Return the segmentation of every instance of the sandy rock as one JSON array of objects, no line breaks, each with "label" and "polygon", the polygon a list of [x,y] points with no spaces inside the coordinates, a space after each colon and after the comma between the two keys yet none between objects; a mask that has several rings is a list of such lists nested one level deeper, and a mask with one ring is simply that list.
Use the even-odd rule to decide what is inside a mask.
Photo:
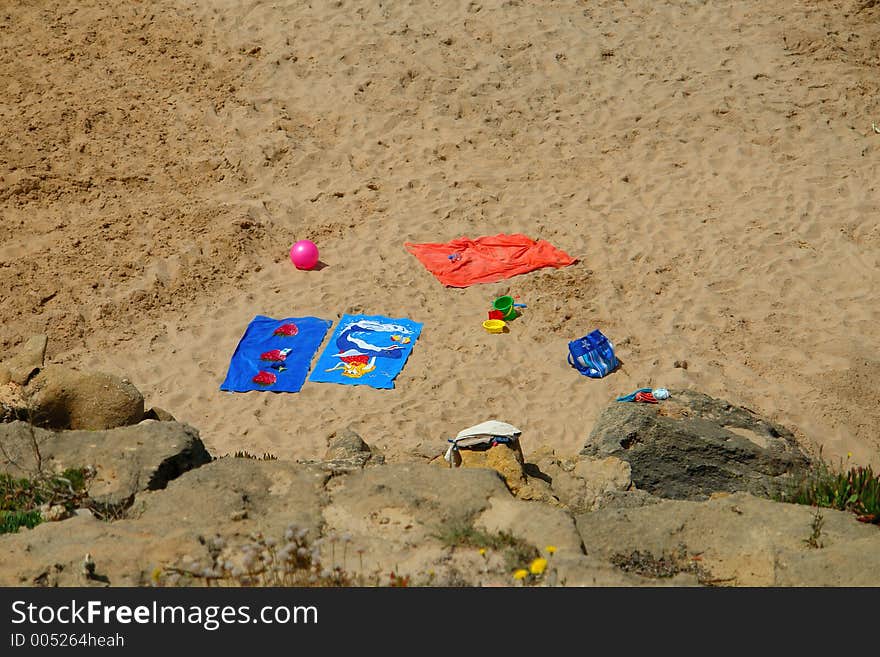
[{"label": "sandy rock", "polygon": [[148,420],[153,420],[167,422],[172,422],[176,421],[175,417],[169,412],[159,407],[152,407],[144,413],[143,419]]},{"label": "sandy rock", "polygon": [[[0,570],[0,586],[148,585],[155,568],[209,566],[209,553],[216,548],[220,559],[236,564],[257,534],[281,541],[291,524],[306,533],[324,568],[339,567],[382,585],[392,574],[410,578],[411,585],[514,585],[501,550],[482,556],[476,546],[449,539],[470,527],[490,534],[506,532],[536,547],[550,561],[542,585],[585,586],[681,586],[714,585],[777,586],[877,586],[880,582],[880,529],[856,521],[852,514],[822,509],[823,522],[814,547],[808,539],[814,534],[816,508],[771,502],[741,492],[704,501],[658,500],[646,507],[613,506],[573,517],[565,510],[541,503],[513,499],[499,474],[486,468],[441,469],[427,464],[383,465],[333,477],[320,468],[296,463],[225,457],[179,475],[160,490],[141,490],[122,519],[107,523],[87,512],[0,537],[0,561],[11,566]],[[146,427],[171,428],[175,423],[149,422],[106,432],[66,432],[62,435],[116,434]],[[88,553],[95,566],[84,583],[82,571],[83,555]],[[637,497],[644,491],[608,491],[606,495]],[[39,430],[34,433],[42,440],[52,433]],[[20,429],[22,422],[15,422],[4,428]],[[551,558],[546,546],[557,548]]]},{"label": "sandy rock", "polygon": [[38,469],[33,446],[37,445],[40,456],[40,466],[44,472],[60,472],[67,468],[94,467],[96,474],[88,489],[90,497],[100,504],[116,507],[127,504],[138,491],[163,489],[168,482],[189,470],[210,462],[211,458],[194,428],[174,422],[150,422],[103,431],[71,431],[53,432],[19,421],[0,425],[0,443],[4,448],[5,455],[0,460],[2,468],[19,476],[32,476]]},{"label": "sandy rock", "polygon": [[601,459],[583,457],[576,461],[570,472],[563,472],[554,483],[554,490],[559,490],[560,497],[572,511],[577,512],[594,509],[608,493],[627,491],[632,487],[631,470],[629,463],[615,457],[608,457]]},{"label": "sandy rock", "polygon": [[624,491],[614,490],[609,490],[604,492],[594,500],[589,510],[595,510],[609,508],[623,509],[626,508],[637,508],[654,504],[659,503],[662,499],[644,491],[632,488]]},{"label": "sandy rock", "polygon": [[[643,508],[605,509],[577,516],[576,522],[588,554],[610,560],[616,555],[629,555],[636,551],[647,552],[656,557],[679,553],[702,569],[701,582],[723,585],[756,586],[880,586],[880,528],[857,521],[852,513],[774,502],[741,492],[704,502],[667,500]],[[817,511],[824,520],[819,538],[820,548],[810,547],[808,542]]]},{"label": "sandy rock", "polygon": [[543,552],[546,546],[554,546],[558,553],[583,555],[583,546],[572,516],[563,509],[551,507],[538,502],[531,502],[502,497],[491,499],[489,507],[476,517],[473,526],[492,533],[508,533],[528,543]]},{"label": "sandy rock", "polygon": [[328,446],[323,460],[314,460],[302,461],[302,463],[317,466],[333,474],[349,472],[364,468],[367,464],[374,465],[384,463],[384,456],[373,450],[350,426],[341,431],[335,432],[329,437]]},{"label": "sandy rock", "polygon": [[789,474],[806,468],[809,462],[790,431],[756,415],[747,409],[691,391],[676,390],[670,399],[657,405],[613,402],[600,415],[581,453],[593,457],[614,456],[630,464],[632,481],[637,487],[657,496],[678,499],[706,499],[712,492],[744,490],[758,494],[767,494],[779,486]]},{"label": "sandy rock", "polygon": [[85,373],[61,366],[49,365],[33,378],[28,386],[33,423],[52,429],[73,429],[100,430],[135,424],[144,418],[144,399],[136,387],[124,379],[106,373]]},{"label": "sandy rock", "polygon": [[460,457],[460,468],[489,468],[499,473],[504,480],[511,492],[515,493],[529,482],[524,469],[524,457],[517,442],[514,448],[506,444],[499,444],[487,449],[461,449],[456,452]]},{"label": "sandy rock", "polygon": [[[453,453],[456,461],[456,467],[471,468],[489,468],[501,475],[509,490],[519,499],[541,501],[559,505],[559,501],[548,482],[539,477],[528,475],[529,467],[526,463],[519,442],[510,444],[500,444],[483,449],[475,449],[463,448]],[[436,456],[430,463],[448,469],[451,465],[441,456]]]},{"label": "sandy rock", "polygon": [[340,458],[346,458],[362,454],[367,454],[371,452],[370,446],[352,429],[349,427],[341,431],[334,433],[329,440],[328,448],[324,455],[325,460],[330,460]]},{"label": "sandy rock", "polygon": [[627,490],[632,484],[630,463],[615,457],[607,457],[603,459],[591,459],[587,458],[579,460],[574,468],[574,474],[581,478],[597,491],[603,492],[607,490]]},{"label": "sandy rock", "polygon": [[[327,486],[332,501],[323,509],[326,531],[352,539],[346,554],[341,544],[336,551],[337,565],[362,574],[395,572],[407,574],[424,582],[433,571],[437,582],[449,582],[459,571],[466,572],[462,563],[456,568],[451,560],[450,549],[439,537],[444,527],[469,525],[475,515],[487,507],[491,497],[509,497],[509,492],[498,474],[488,469],[455,468],[445,469],[427,464],[391,464],[364,470],[332,479]],[[348,560],[342,564],[345,553]]]},{"label": "sandy rock", "polygon": [[23,344],[16,355],[9,359],[4,361],[0,370],[0,385],[11,381],[19,385],[25,385],[34,373],[43,367],[47,343],[47,335],[34,335]]},{"label": "sandy rock", "polygon": [[308,528],[316,538],[321,518],[321,507],[325,502],[323,487],[328,478],[327,474],[313,467],[285,461],[268,461],[231,457],[224,457],[191,471],[169,483],[165,491],[141,494],[136,499],[133,508],[140,518],[159,522],[173,516],[181,526],[204,533],[224,533],[227,522],[236,522],[235,532],[260,531],[269,536],[280,537],[287,526],[292,523]]},{"label": "sandy rock", "polygon": [[[152,572],[158,567],[179,563],[188,555],[207,564],[205,538],[218,534],[228,537],[230,559],[247,542],[249,533],[261,532],[268,537],[281,538],[286,528],[293,523],[308,530],[314,538],[320,531],[320,511],[326,474],[298,464],[226,457],[192,471],[173,481],[163,490],[138,494],[127,518],[108,523],[85,513],[61,522],[44,523],[32,529],[0,536],[0,562],[9,566],[0,570],[0,586],[82,586],[81,566],[84,554],[90,553],[95,563],[96,582],[119,586],[150,586]],[[233,522],[229,515],[242,508],[251,511],[245,517]]]},{"label": "sandy rock", "polygon": [[553,586],[576,587],[691,587],[700,586],[699,579],[695,574],[684,572],[668,578],[657,578],[642,576],[635,573],[626,572],[612,565],[606,560],[590,555],[572,555],[558,552],[549,562],[547,578]]},{"label": "sandy rock", "polygon": [[17,419],[27,419],[27,406],[23,392],[24,388],[10,381],[4,384],[0,382],[0,423],[6,422],[10,422]]},{"label": "sandy rock", "polygon": [[530,481],[534,481],[540,476],[549,480],[552,494],[560,504],[577,513],[592,510],[608,492],[626,491],[632,488],[629,464],[615,457],[597,459],[581,456],[573,458],[560,458],[550,450],[546,450],[535,457],[535,463],[527,465],[527,472],[531,466],[536,468],[539,475],[530,477]]}]

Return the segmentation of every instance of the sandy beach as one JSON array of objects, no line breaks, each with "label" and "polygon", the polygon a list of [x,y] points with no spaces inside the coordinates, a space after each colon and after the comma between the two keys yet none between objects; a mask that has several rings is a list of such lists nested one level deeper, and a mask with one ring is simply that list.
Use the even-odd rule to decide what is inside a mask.
[{"label": "sandy beach", "polygon": [[[477,422],[495,418],[521,428],[524,455],[544,446],[568,455],[578,452],[600,411],[616,397],[643,386],[694,389],[747,407],[792,429],[806,450],[880,468],[880,230],[877,179],[880,146],[876,44],[880,38],[880,9],[863,2],[696,2],[406,1],[383,3],[228,0],[217,2],[13,2],[0,13],[0,352],[9,353],[35,332],[49,335],[48,361],[128,377],[153,405],[196,427],[212,455],[241,451],[297,459],[320,457],[332,432],[350,425],[392,461],[443,453],[448,437]],[[424,322],[424,329],[392,391],[309,382],[297,394],[227,393],[219,389],[237,342],[254,315],[339,318],[343,313],[378,314]],[[436,242],[517,232],[552,242],[579,262],[463,289],[443,287],[404,247],[404,242]],[[567,342],[598,328],[612,340],[623,367],[601,380],[581,376],[566,363]],[[508,292],[528,306],[506,335],[489,335],[480,327],[493,298]],[[292,242],[313,239],[326,267],[300,272],[287,259]]]}]

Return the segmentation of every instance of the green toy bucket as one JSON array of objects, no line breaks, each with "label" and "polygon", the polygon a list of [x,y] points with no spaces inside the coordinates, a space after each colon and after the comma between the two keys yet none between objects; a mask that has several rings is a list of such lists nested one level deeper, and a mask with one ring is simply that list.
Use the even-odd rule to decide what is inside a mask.
[{"label": "green toy bucket", "polygon": [[495,299],[493,303],[493,309],[503,312],[503,320],[509,320],[514,318],[518,315],[514,306],[514,299],[510,296],[502,296]]}]

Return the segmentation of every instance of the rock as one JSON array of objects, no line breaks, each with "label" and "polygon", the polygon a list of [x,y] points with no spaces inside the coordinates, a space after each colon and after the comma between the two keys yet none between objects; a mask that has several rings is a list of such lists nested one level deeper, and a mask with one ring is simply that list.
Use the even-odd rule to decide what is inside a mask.
[{"label": "rock", "polygon": [[603,459],[595,459],[585,458],[578,461],[574,468],[574,474],[583,479],[588,485],[599,493],[612,490],[617,491],[626,491],[632,486],[631,471],[630,463],[615,457],[607,457]]},{"label": "rock", "polygon": [[0,386],[6,385],[12,381],[12,375],[11,370],[6,366],[0,363]]},{"label": "rock", "polygon": [[375,452],[358,434],[349,427],[339,432],[334,432],[329,439],[329,444],[323,460],[302,460],[298,462],[307,465],[317,467],[333,475],[355,471],[363,468],[367,465],[377,465],[385,463],[384,455]]},{"label": "rock", "polygon": [[106,373],[85,373],[61,366],[51,365],[43,369],[31,381],[27,388],[30,399],[31,418],[34,424],[55,430],[68,429],[100,430],[136,424],[144,418],[144,398],[135,386],[121,378]]},{"label": "rock", "polygon": [[[192,469],[212,461],[194,427],[174,422],[152,422],[102,431],[71,431],[53,432],[18,421],[0,425],[0,443],[5,448],[0,467],[18,476],[28,477],[41,468],[45,472],[60,472],[68,468],[95,467],[96,473],[88,488],[89,496],[100,505],[111,507],[126,506],[138,491],[163,489],[169,481]],[[34,445],[38,447],[40,458],[39,466],[35,458]]]},{"label": "rock", "polygon": [[[576,516],[576,523],[588,555],[612,560],[617,555],[650,554],[655,559],[676,555],[700,567],[701,583],[744,586],[880,586],[880,532],[876,526],[858,522],[853,513],[770,501],[742,492],[704,502],[667,500],[642,508],[604,509]],[[811,548],[808,543],[816,513],[824,518],[820,535],[821,548]]]},{"label": "rock", "polygon": [[[524,457],[519,442],[511,443],[501,443],[491,447],[481,446],[473,448],[463,448],[453,452],[458,467],[469,468],[486,468],[494,470],[501,476],[511,493],[523,500],[543,501],[552,504],[560,503],[548,482],[538,478],[528,476]],[[437,456],[431,463],[449,469],[449,463],[441,456]]]},{"label": "rock", "polygon": [[810,464],[790,431],[758,416],[747,409],[691,391],[673,391],[670,399],[657,405],[613,402],[602,412],[580,454],[598,458],[613,456],[630,463],[634,486],[657,496],[676,499],[705,499],[715,491],[746,491],[765,495],[778,488],[788,475],[805,469]]},{"label": "rock", "polygon": [[328,448],[322,461],[303,461],[310,465],[316,465],[327,471],[335,474],[357,470],[365,467],[368,463],[372,465],[384,463],[384,456],[375,452],[350,426],[343,430],[332,434],[329,439]]},{"label": "rock", "polygon": [[569,557],[565,555],[553,557],[552,563],[557,573],[556,579],[559,586],[572,587],[695,587],[700,585],[698,578],[695,574],[684,572],[668,578],[651,578],[623,571],[607,562],[590,556]]},{"label": "rock", "polygon": [[461,449],[456,452],[460,457],[460,468],[489,468],[499,473],[513,494],[528,483],[527,475],[524,470],[524,459],[519,442],[509,444],[503,443],[484,449]]},{"label": "rock", "polygon": [[[543,452],[537,455],[536,463],[532,464],[544,478],[550,481],[550,488],[553,495],[559,502],[573,512],[583,512],[593,509],[600,498],[608,492],[629,490],[632,486],[630,475],[631,469],[628,463],[615,457],[597,459],[581,456],[577,458],[560,458],[551,452]],[[529,481],[536,481],[533,476]]]},{"label": "rock", "polygon": [[510,496],[503,481],[496,472],[483,469],[444,469],[422,464],[390,464],[382,467],[366,469],[331,481],[330,488],[332,502],[324,514],[334,515],[334,509],[345,508],[348,519],[344,524],[337,522],[333,525],[340,531],[363,532],[369,534],[379,516],[372,513],[379,509],[400,509],[403,515],[411,516],[418,528],[413,537],[427,537],[439,523],[469,521],[471,517],[488,506],[488,498],[492,496]]},{"label": "rock", "polygon": [[0,384],[0,423],[9,422],[18,419],[26,419],[27,413],[26,403],[23,394],[23,388],[15,383],[9,382],[4,384]]},{"label": "rock", "polygon": [[159,407],[153,407],[144,413],[143,420],[151,420],[167,422],[172,422],[176,421],[175,417],[167,411]]},{"label": "rock", "polygon": [[5,376],[0,372],[0,384],[10,381],[19,385],[27,384],[32,375],[43,367],[47,342],[47,335],[34,335],[25,342],[15,356],[3,362],[3,368],[8,374],[8,379],[4,381]]},{"label": "rock", "polygon": [[[80,586],[83,554],[90,553],[102,580],[113,586],[143,586],[151,584],[151,574],[156,568],[177,563],[187,555],[193,555],[204,563],[209,559],[204,538],[218,534],[231,536],[227,551],[232,559],[248,540],[248,533],[260,532],[269,537],[281,538],[291,522],[301,526],[315,539],[320,532],[321,510],[326,475],[314,469],[291,463],[245,459],[223,458],[186,473],[162,490],[140,492],[128,517],[110,523],[88,515],[77,515],[62,522],[41,524],[33,529],[0,536],[0,584],[20,587],[24,581],[35,585]],[[229,517],[244,507],[249,511],[243,519],[231,521]]]},{"label": "rock", "polygon": [[610,508],[620,509],[637,508],[654,504],[659,503],[662,499],[637,488],[623,491],[613,490],[606,491],[596,498],[589,510],[594,510]]},{"label": "rock", "polygon": [[349,427],[341,431],[332,434],[329,440],[328,448],[324,456],[324,460],[342,459],[363,454],[367,454],[371,453],[370,446],[354,431]]},{"label": "rock", "polygon": [[474,526],[490,533],[507,533],[528,543],[533,546],[546,557],[545,549],[548,545],[556,548],[557,554],[580,555],[584,553],[581,539],[571,514],[559,508],[548,507],[544,504],[500,497],[490,499],[490,506],[475,519]]},{"label": "rock", "polygon": [[[140,486],[129,509],[111,523],[82,508],[71,518],[0,536],[0,586],[82,586],[84,562],[96,564],[86,577],[86,585],[148,586],[154,573],[201,572],[218,564],[243,564],[256,541],[273,540],[278,551],[293,537],[302,535],[321,568],[363,577],[350,585],[388,584],[391,572],[415,586],[513,585],[509,560],[530,561],[529,552],[489,540],[485,535],[509,534],[539,550],[549,561],[542,585],[585,586],[693,586],[697,585],[796,586],[880,586],[880,531],[848,513],[761,500],[745,493],[726,494],[704,502],[659,499],[638,490],[615,490],[626,483],[626,468],[613,460],[557,459],[558,468],[581,482],[607,482],[598,510],[573,516],[564,508],[514,499],[498,472],[485,468],[440,468],[423,463],[382,465],[333,476],[320,467],[281,461],[223,457],[164,481],[164,488]],[[179,423],[149,421],[133,426],[98,432],[72,431],[54,433],[16,421],[0,427],[0,443],[16,448],[12,459],[20,464],[37,443],[47,468],[61,467],[60,453],[66,448],[79,456],[96,453],[99,479],[109,471],[106,462],[137,464],[160,460],[143,454],[175,432],[196,432]],[[153,468],[132,469],[114,480],[160,481],[166,476],[146,476]],[[205,584],[198,578],[180,580],[183,585]],[[816,514],[822,514],[821,533],[816,535]],[[489,551],[479,552],[480,542],[488,540]],[[1,466],[16,473],[8,461]],[[551,558],[547,545],[557,548]],[[541,459],[548,469],[554,462]]]},{"label": "rock", "polygon": [[[228,528],[237,534],[254,530],[279,539],[288,525],[293,524],[306,528],[315,539],[320,533],[321,507],[326,502],[323,489],[329,475],[316,468],[295,463],[275,460],[264,461],[229,457],[223,457],[171,481],[165,490],[138,494],[134,507],[142,520],[168,524],[168,519],[173,517],[175,529],[194,535],[224,534]],[[235,523],[234,529],[226,526],[228,522]]]},{"label": "rock", "polygon": [[[455,581],[457,572],[468,573],[466,561],[454,567],[455,560],[451,560],[450,547],[442,538],[445,528],[470,526],[473,518],[489,505],[489,498],[511,496],[499,474],[488,469],[441,468],[428,464],[408,463],[369,468],[330,480],[327,487],[331,502],[323,509],[326,532],[352,539],[345,555],[342,543],[336,547],[336,565],[366,575],[391,572],[404,573],[426,580],[429,572],[434,572],[434,583]],[[470,556],[477,559],[476,548],[472,548]]]}]

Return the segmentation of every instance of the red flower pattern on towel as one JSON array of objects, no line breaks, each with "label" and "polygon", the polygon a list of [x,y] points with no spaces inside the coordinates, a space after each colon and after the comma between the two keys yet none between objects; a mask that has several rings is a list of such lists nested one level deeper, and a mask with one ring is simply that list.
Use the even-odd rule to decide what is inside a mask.
[{"label": "red flower pattern on towel", "polygon": [[288,323],[280,326],[273,332],[273,335],[279,336],[290,337],[294,336],[298,334],[298,326],[294,323]]},{"label": "red flower pattern on towel", "polygon": [[264,371],[260,371],[258,374],[253,377],[252,381],[257,384],[267,386],[276,383],[277,379],[276,375],[272,373]]},{"label": "red flower pattern on towel", "polygon": [[269,351],[265,352],[260,355],[260,360],[265,361],[277,362],[281,361],[285,361],[287,356],[290,351],[289,349],[274,349]]}]

